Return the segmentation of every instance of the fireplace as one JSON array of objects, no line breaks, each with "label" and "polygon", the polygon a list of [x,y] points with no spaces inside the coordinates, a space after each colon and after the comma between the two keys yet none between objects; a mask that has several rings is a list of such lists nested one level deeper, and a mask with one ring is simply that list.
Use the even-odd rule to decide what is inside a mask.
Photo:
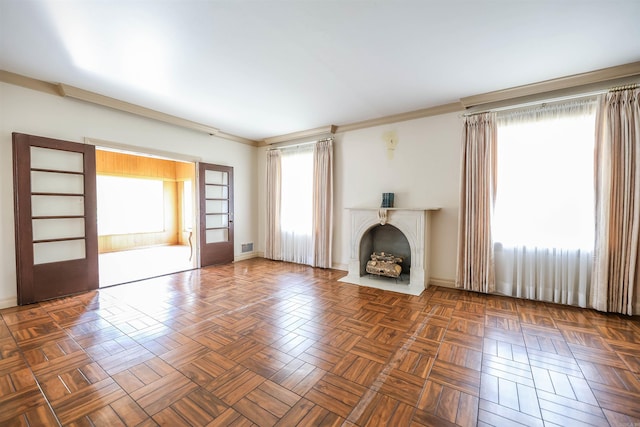
[{"label": "fireplace", "polygon": [[402,270],[399,279],[401,282],[404,277],[407,283],[410,272],[411,260],[410,245],[405,235],[396,227],[390,224],[377,224],[366,231],[360,239],[360,276],[365,276],[367,263],[371,260],[371,255],[375,253],[379,254],[383,252],[387,254],[391,254],[402,259],[401,266]]},{"label": "fireplace", "polygon": [[[438,209],[367,208],[350,209],[351,224],[350,241],[350,257],[348,275],[340,280],[343,282],[415,295],[419,295],[427,286],[429,278],[428,262],[429,258],[429,238],[430,212]],[[366,273],[366,266],[373,252],[379,253],[383,252],[392,254],[397,257],[402,258],[402,272],[398,278],[384,277]]]}]

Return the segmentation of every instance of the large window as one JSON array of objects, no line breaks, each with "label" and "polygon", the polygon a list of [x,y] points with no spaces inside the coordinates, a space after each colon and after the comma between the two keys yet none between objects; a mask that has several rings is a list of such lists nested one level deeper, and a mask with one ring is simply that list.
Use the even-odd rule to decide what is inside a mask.
[{"label": "large window", "polygon": [[281,160],[281,213],[280,224],[283,260],[306,264],[311,264],[312,246],[311,248],[312,226],[313,192],[313,145],[308,145],[289,149],[283,149]]},{"label": "large window", "polygon": [[498,121],[497,190],[493,232],[494,240],[508,246],[519,246],[572,249],[592,249],[594,244],[594,153],[595,115],[592,111],[576,112],[545,111],[538,113],[507,116]]},{"label": "large window", "polygon": [[495,208],[492,224],[492,237],[495,244],[496,287],[498,292],[513,296],[575,305],[586,306],[591,279],[594,245],[595,216],[594,209],[594,166],[595,106],[593,102],[581,101],[498,115]]},{"label": "large window", "polygon": [[98,235],[102,236],[107,235],[128,234],[164,231],[164,192],[162,180],[132,178],[112,176],[97,175]]}]

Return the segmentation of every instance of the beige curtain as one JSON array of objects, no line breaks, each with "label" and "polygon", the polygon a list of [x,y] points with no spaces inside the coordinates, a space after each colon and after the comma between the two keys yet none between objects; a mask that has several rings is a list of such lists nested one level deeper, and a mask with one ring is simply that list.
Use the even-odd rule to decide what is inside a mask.
[{"label": "beige curtain", "polygon": [[485,113],[464,118],[461,170],[461,193],[459,213],[459,226],[456,286],[464,289],[486,293],[495,291],[495,275],[493,245],[491,234],[491,220],[495,198],[496,172],[496,145],[497,127],[494,113]]},{"label": "beige curtain", "polygon": [[266,235],[265,258],[277,260],[281,260],[281,243],[280,220],[281,198],[281,152],[278,150],[267,150],[266,179],[267,192],[266,203]]},{"label": "beige curtain", "polygon": [[312,234],[313,256],[313,266],[325,268],[330,268],[332,263],[332,244],[333,222],[333,139],[327,139],[316,143],[314,147],[313,187],[313,229]]},{"label": "beige curtain", "polygon": [[633,315],[633,299],[634,289],[638,284],[638,257],[640,226],[640,89],[614,91],[602,96],[597,118],[596,129],[595,171],[596,175],[596,244],[591,304],[597,310]]}]

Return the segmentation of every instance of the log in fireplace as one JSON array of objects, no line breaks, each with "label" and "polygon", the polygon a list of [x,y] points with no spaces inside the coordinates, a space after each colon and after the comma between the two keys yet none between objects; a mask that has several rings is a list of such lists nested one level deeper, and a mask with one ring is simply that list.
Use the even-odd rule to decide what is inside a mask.
[{"label": "log in fireplace", "polygon": [[371,259],[367,262],[366,269],[366,273],[393,278],[398,278],[402,272],[402,267],[399,265],[402,263],[403,259],[390,254],[386,254],[384,251],[379,254],[375,252],[370,256]]}]

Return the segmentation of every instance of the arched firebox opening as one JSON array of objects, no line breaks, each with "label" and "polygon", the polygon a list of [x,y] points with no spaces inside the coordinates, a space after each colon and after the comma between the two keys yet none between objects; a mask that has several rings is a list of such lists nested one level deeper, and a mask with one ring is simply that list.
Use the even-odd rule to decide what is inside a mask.
[{"label": "arched firebox opening", "polygon": [[392,254],[397,257],[402,258],[402,263],[398,264],[402,267],[402,275],[407,281],[410,275],[411,261],[411,250],[408,239],[399,229],[394,226],[389,224],[379,225],[374,226],[364,233],[360,242],[360,276],[364,276],[368,274],[366,271],[367,262],[371,259],[371,256],[374,252],[379,254],[384,251],[387,254]]}]

